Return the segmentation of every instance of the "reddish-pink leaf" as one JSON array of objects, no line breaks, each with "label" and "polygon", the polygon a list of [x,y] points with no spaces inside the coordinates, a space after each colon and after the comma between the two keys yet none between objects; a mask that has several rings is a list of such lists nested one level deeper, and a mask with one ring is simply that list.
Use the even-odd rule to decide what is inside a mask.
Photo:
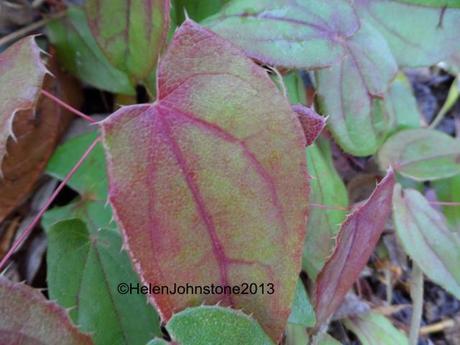
[{"label": "reddish-pink leaf", "polygon": [[307,146],[311,145],[315,141],[322,131],[326,125],[326,118],[316,113],[313,109],[300,104],[292,105],[292,109],[298,114],[298,118],[303,128],[306,139]]},{"label": "reddish-pink leaf", "polygon": [[[308,183],[304,150],[305,141],[300,124],[287,101],[262,69],[245,56],[243,52],[213,33],[188,20],[178,30],[160,65],[158,73],[158,99],[154,104],[124,107],[102,123],[104,141],[107,152],[110,186],[110,199],[120,226],[123,230],[132,258],[144,282],[172,287],[176,283],[182,285],[239,285],[243,283],[265,284],[263,293],[260,286],[256,295],[168,294],[150,295],[165,321],[173,314],[189,306],[217,302],[252,313],[273,339],[279,340],[289,315],[300,266],[306,219]],[[273,284],[274,294],[268,294],[271,290],[269,284]]]},{"label": "reddish-pink leaf", "polygon": [[34,37],[29,36],[19,41],[0,54],[0,176],[1,174],[1,165],[6,153],[6,147],[7,141],[10,136],[14,137],[13,128],[13,123],[15,115],[19,110],[25,110],[33,108],[38,98],[46,71],[46,69],[40,58],[40,50],[35,42]]},{"label": "reddish-pink leaf", "polygon": [[0,277],[0,344],[17,344],[38,345],[42,344],[53,345],[89,345],[93,344],[91,338],[87,335],[80,332],[71,322],[66,311],[53,302],[47,301],[43,295],[38,291],[24,284],[14,283],[3,277]]},{"label": "reddish-pink leaf", "polygon": [[373,193],[366,202],[362,204],[359,208],[349,215],[341,227],[334,252],[319,274],[316,282],[314,295],[318,326],[326,321],[337,309],[367,263],[380,237],[391,211],[392,193],[395,182],[394,173],[390,170],[383,180],[379,183]]}]

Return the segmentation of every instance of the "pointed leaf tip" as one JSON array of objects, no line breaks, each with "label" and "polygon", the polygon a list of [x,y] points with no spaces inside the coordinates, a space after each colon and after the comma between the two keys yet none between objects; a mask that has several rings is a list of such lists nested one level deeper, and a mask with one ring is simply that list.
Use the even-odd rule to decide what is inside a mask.
[{"label": "pointed leaf tip", "polygon": [[313,109],[300,104],[298,104],[291,107],[297,114],[305,134],[307,146],[311,145],[317,138],[319,136],[326,125],[327,118],[324,117],[316,113]]},{"label": "pointed leaf tip", "polygon": [[300,125],[288,102],[279,92],[264,70],[245,56],[243,52],[215,34],[188,20],[177,32],[161,62],[158,74],[158,99],[153,105],[138,105],[121,109],[101,124],[107,157],[110,185],[110,199],[120,226],[126,237],[131,256],[143,281],[158,285],[203,285],[238,286],[245,282],[260,284],[273,284],[273,294],[260,291],[249,298],[236,294],[156,295],[150,296],[165,320],[186,307],[217,302],[253,313],[255,318],[274,340],[280,340],[290,312],[300,265],[306,218],[308,193],[308,177],[304,153],[305,139]]},{"label": "pointed leaf tip", "polygon": [[327,321],[331,315],[335,312],[367,263],[380,237],[391,211],[393,189],[395,182],[394,172],[389,171],[366,201],[350,214],[342,225],[338,235],[335,250],[319,274],[315,286],[315,306],[318,326]]}]

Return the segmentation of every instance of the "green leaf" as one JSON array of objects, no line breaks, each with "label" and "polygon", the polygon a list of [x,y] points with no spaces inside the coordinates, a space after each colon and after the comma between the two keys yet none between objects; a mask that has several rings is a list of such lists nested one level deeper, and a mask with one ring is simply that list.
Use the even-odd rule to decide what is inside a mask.
[{"label": "green leaf", "polygon": [[168,342],[164,340],[159,338],[154,338],[156,339],[153,339],[146,344],[147,345],[167,345],[171,343],[168,343]]},{"label": "green leaf", "polygon": [[256,0],[235,0],[230,3],[218,14],[203,22],[220,35],[242,47],[249,56],[266,64],[303,69],[309,69],[329,66],[338,61],[344,54],[346,49],[341,43],[351,37],[359,28],[359,20],[349,2],[345,0],[311,1]]},{"label": "green leaf", "polygon": [[433,209],[425,198],[417,191],[409,189],[403,191],[400,185],[396,185],[394,190],[393,199],[393,214],[397,235],[401,242],[406,252],[420,267],[428,277],[458,298],[460,298],[460,267],[458,263],[460,262],[460,236],[448,230],[444,217],[440,213]]},{"label": "green leaf", "polygon": [[344,325],[356,335],[360,341],[362,345],[392,345],[396,344],[401,345],[410,345],[406,335],[395,327],[393,325],[389,319],[382,315],[375,312],[371,312],[364,315],[343,320]]},{"label": "green leaf", "polygon": [[84,330],[92,333],[95,344],[135,344],[143,345],[152,337],[161,335],[158,316],[152,307],[147,304],[146,297],[141,294],[120,294],[117,290],[118,284],[123,283],[135,285],[139,283],[137,276],[132,269],[127,253],[121,250],[122,243],[120,235],[116,232],[104,229],[90,232],[83,221],[76,219],[71,219],[56,224],[48,231],[48,250],[47,254],[48,272],[47,280],[50,298],[57,300],[59,304],[66,308],[72,308],[70,313],[73,320]]},{"label": "green leaf", "polygon": [[337,340],[328,334],[327,333],[323,333],[323,334],[318,335],[317,345],[341,345],[341,343]]},{"label": "green leaf", "polygon": [[133,95],[135,94],[135,90],[128,78],[126,74],[113,67],[99,48],[90,31],[88,25],[84,12],[80,9],[76,7],[69,7],[66,18],[54,20],[47,25],[49,39],[57,49],[57,55],[62,66],[83,81],[95,87],[112,92]]},{"label": "green leaf", "polygon": [[93,343],[89,335],[81,333],[71,322],[66,311],[53,302],[46,300],[41,292],[24,284],[14,283],[0,275],[0,340],[2,344],[32,345],[36,344],[59,345],[92,345]]},{"label": "green leaf", "polygon": [[301,279],[299,279],[296,288],[296,292],[288,322],[292,324],[302,325],[306,327],[313,327],[316,321],[314,310],[310,302],[306,291]]},{"label": "green leaf", "polygon": [[[425,0],[357,0],[355,5],[361,18],[368,20],[381,32],[387,41],[399,65],[409,67],[429,66],[447,58],[455,52],[459,51],[458,38],[460,15],[460,8],[450,8],[442,10],[447,1]],[[448,1],[448,5],[458,7],[458,0]]]},{"label": "green leaf", "polygon": [[456,175],[456,176],[446,179],[435,181],[432,184],[435,190],[439,201],[443,202],[452,203],[457,203],[455,204],[442,206],[443,212],[449,224],[454,231],[460,232],[460,175]]},{"label": "green leaf", "polygon": [[118,69],[123,71],[136,81],[140,81],[147,77],[156,67],[158,58],[165,42],[169,27],[170,0],[87,0],[84,6],[90,28],[97,42],[111,63]]},{"label": "green leaf", "polygon": [[397,73],[397,65],[385,40],[379,32],[373,26],[366,22],[362,22],[360,30],[344,43],[347,49],[344,57],[341,61],[330,68],[317,71],[316,75],[318,104],[320,113],[330,115],[329,126],[335,138],[341,147],[347,152],[357,156],[365,156],[373,154],[377,151],[383,141],[385,135],[389,128],[390,122],[383,108],[382,98],[389,87],[391,81]]},{"label": "green leaf", "polygon": [[385,108],[388,113],[391,120],[393,131],[410,128],[419,128],[422,116],[421,116],[411,85],[409,81],[403,72],[399,72],[397,76],[390,86],[390,88],[385,96]]},{"label": "green leaf", "polygon": [[292,72],[282,77],[285,85],[288,97],[291,104],[301,104],[306,105],[306,92],[302,78],[298,72]]},{"label": "green leaf", "polygon": [[[311,207],[308,219],[307,228],[307,233],[303,255],[303,268],[308,274],[310,278],[314,281],[322,268],[326,260],[330,255],[334,247],[335,243],[334,239],[338,232],[341,224],[345,219],[348,202],[348,194],[345,186],[342,180],[336,171],[333,164],[329,144],[326,140],[321,140],[319,145],[314,143],[306,149],[307,161],[307,167],[312,178],[311,182],[310,203],[317,205],[324,205],[325,208]],[[344,210],[338,210],[337,207],[342,207]]]},{"label": "green leaf", "polygon": [[185,20],[185,11],[191,19],[198,22],[218,12],[229,0],[174,0],[173,5],[175,12],[176,18],[176,24],[179,25]]},{"label": "green leaf", "polygon": [[273,345],[273,343],[256,321],[242,312],[226,308],[215,306],[203,306],[199,307],[189,308],[174,315],[165,327],[173,339],[181,345],[207,345],[211,344],[228,345]]},{"label": "green leaf", "polygon": [[[107,199],[108,187],[104,151],[100,142],[87,158],[70,180],[68,184],[73,189],[81,194],[85,200],[96,200],[105,202]],[[99,134],[95,131],[75,137],[69,140],[62,145],[58,147],[49,162],[46,171],[50,175],[62,180],[72,168],[82,155]]]},{"label": "green leaf", "polygon": [[7,151],[7,142],[10,137],[14,139],[13,124],[16,115],[18,111],[23,110],[32,109],[35,105],[39,97],[46,71],[46,67],[41,60],[40,55],[40,49],[36,43],[34,37],[30,36],[15,43],[0,55],[0,179],[2,176],[1,166]]},{"label": "green leaf", "polygon": [[456,7],[460,7],[460,0],[395,0],[402,3],[404,3],[411,4],[430,7],[444,8],[446,7],[451,8]]},{"label": "green leaf", "polygon": [[379,164],[382,169],[386,169],[391,165],[395,170],[402,175],[419,181],[440,179],[450,177],[460,173],[460,146],[457,140],[441,132],[428,129],[410,129],[400,131],[388,138],[378,153],[377,158]]}]

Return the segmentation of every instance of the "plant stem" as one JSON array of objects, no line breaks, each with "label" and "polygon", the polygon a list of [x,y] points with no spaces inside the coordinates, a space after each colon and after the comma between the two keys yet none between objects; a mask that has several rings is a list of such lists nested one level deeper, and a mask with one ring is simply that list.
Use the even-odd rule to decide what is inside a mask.
[{"label": "plant stem", "polygon": [[97,123],[94,119],[87,115],[74,108],[58,98],[47,91],[45,90],[41,90],[41,93],[59,105],[76,115],[81,117],[87,121],[93,123]]},{"label": "plant stem", "polygon": [[67,13],[67,11],[63,11],[42,19],[18,30],[11,33],[5,36],[0,39],[0,47],[12,43],[21,38],[29,34],[45,25],[52,20],[64,17]]},{"label": "plant stem", "polygon": [[7,253],[3,258],[0,263],[0,272],[2,271],[5,265],[18,248],[20,247],[30,234],[37,224],[43,215],[47,210],[51,204],[66,185],[75,173],[80,167],[99,142],[101,141],[101,137],[97,137],[66,176],[61,182],[34,219],[28,226],[15,242]]},{"label": "plant stem", "polygon": [[423,284],[424,280],[423,273],[419,266],[414,262],[412,262],[412,272],[411,277],[410,292],[413,306],[410,330],[410,345],[417,345],[420,330],[420,326],[422,317],[423,305]]}]

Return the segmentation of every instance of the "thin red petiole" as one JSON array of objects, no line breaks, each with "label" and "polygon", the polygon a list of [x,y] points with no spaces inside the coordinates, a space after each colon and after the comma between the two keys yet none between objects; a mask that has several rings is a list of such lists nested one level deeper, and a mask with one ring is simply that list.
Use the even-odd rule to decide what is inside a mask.
[{"label": "thin red petiole", "polygon": [[74,108],[58,98],[47,91],[42,89],[41,92],[44,95],[58,104],[76,115],[81,117],[87,121],[93,123],[97,122],[89,116],[85,114]]},{"label": "thin red petiole", "polygon": [[18,248],[20,247],[30,234],[50,205],[72,177],[92,151],[101,140],[101,137],[97,137],[81,157],[79,161],[75,165],[61,182],[40,211],[12,246],[8,252],[3,258],[0,263],[0,272],[2,271],[5,265]]}]

